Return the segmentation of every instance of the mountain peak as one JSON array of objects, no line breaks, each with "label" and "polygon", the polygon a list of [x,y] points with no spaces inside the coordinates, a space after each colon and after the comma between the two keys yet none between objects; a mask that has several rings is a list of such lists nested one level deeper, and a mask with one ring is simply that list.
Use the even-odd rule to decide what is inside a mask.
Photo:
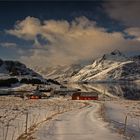
[{"label": "mountain peak", "polygon": [[114,60],[122,60],[126,59],[126,56],[118,50],[115,50],[110,53],[106,54],[103,55],[102,59],[105,60],[111,60],[109,59]]},{"label": "mountain peak", "polygon": [[106,64],[106,61],[112,61],[121,62],[126,60],[127,58],[125,55],[118,50],[115,50],[111,52],[103,55],[103,56],[94,61],[93,64],[94,66],[97,62],[99,64],[100,63],[104,63],[105,62]]},{"label": "mountain peak", "polygon": [[113,51],[109,54],[114,55],[118,55],[119,56],[123,54],[118,50],[117,49]]}]

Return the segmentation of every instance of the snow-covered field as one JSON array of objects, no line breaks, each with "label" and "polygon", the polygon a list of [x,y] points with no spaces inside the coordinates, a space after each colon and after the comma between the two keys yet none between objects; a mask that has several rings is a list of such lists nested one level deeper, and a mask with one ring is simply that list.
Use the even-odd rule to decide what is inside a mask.
[{"label": "snow-covered field", "polygon": [[4,97],[0,97],[0,140],[21,140],[25,139],[27,140],[31,138],[31,134],[37,126],[43,122],[48,121],[46,120],[51,119],[51,117],[59,113],[60,113],[73,109],[82,107],[84,104],[67,99],[59,98],[46,99],[36,100],[23,100],[17,97],[10,97],[6,96]]},{"label": "snow-covered field", "polygon": [[116,127],[119,133],[122,133],[128,137],[135,140],[140,140],[140,101],[124,100],[118,100],[116,101],[106,101],[105,106],[105,118],[112,124]]},{"label": "snow-covered field", "polygon": [[[0,96],[0,140],[29,140],[34,139],[41,140],[72,140],[70,139],[79,140],[93,140],[94,137],[97,140],[124,140],[125,138],[129,140],[140,140],[140,101],[136,101],[121,99],[115,99],[109,98],[109,100],[99,101],[87,101],[87,106],[85,106],[85,102],[74,101],[69,98],[70,97],[62,98],[63,97],[46,99],[34,100],[24,100],[20,98],[16,97],[8,96]],[[100,112],[105,115],[105,121],[103,120],[101,115],[99,114]],[[105,104],[103,109],[101,108],[101,104]]]}]

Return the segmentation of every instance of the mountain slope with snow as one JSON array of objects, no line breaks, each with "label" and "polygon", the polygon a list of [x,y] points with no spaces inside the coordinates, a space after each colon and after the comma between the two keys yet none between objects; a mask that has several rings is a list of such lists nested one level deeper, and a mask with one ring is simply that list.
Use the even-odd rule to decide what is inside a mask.
[{"label": "mountain slope with snow", "polygon": [[83,68],[83,66],[79,64],[72,64],[74,65],[67,66],[63,66],[49,67],[45,69],[35,68],[35,70],[44,76],[44,77],[57,80],[60,81],[69,81],[69,79],[77,73],[78,73],[81,68]]},{"label": "mountain slope with snow", "polygon": [[45,84],[51,87],[58,87],[62,86],[56,81],[51,79],[46,79],[44,78],[39,74],[31,69],[26,67],[27,66],[21,63],[22,62],[14,61],[7,61],[7,60],[5,61],[1,59],[0,60],[0,87],[12,87],[10,86],[15,87],[13,86],[18,87],[23,85],[21,84],[26,84],[26,86],[30,88],[29,85],[32,84]]},{"label": "mountain slope with snow", "polygon": [[118,50],[116,50],[108,54],[106,54],[99,58],[94,61],[93,64],[86,66],[82,69],[75,75],[72,77],[70,81],[73,82],[110,82],[115,81],[113,82],[120,81],[131,81],[140,79],[140,61],[128,58]]},{"label": "mountain slope with snow", "polygon": [[31,69],[27,68],[26,65],[23,64],[17,61],[7,61],[7,60],[5,61],[1,59],[0,60],[0,79],[3,77],[9,76],[10,77],[14,76],[17,77],[15,76],[20,77],[24,76],[37,77],[43,77]]}]

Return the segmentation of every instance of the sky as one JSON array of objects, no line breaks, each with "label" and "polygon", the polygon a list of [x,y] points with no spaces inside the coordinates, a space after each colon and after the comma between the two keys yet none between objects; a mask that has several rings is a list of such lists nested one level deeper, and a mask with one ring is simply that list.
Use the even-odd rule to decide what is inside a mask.
[{"label": "sky", "polygon": [[75,1],[59,1],[61,0],[53,1],[31,1],[17,1],[11,0],[9,1],[0,1],[0,58],[4,59],[8,59],[17,60],[22,62],[30,66],[35,67],[45,67],[61,65],[69,65],[77,63],[81,63],[88,60],[93,60],[98,57],[104,54],[112,51],[117,49],[128,55],[139,55],[140,53],[140,1],[136,0],[125,0],[121,1],[111,0],[101,0],[83,1],[79,0]]}]

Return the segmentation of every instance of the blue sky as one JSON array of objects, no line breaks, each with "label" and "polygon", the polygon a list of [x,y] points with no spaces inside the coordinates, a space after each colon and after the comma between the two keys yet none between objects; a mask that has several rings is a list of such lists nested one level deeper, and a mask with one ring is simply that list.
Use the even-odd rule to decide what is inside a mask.
[{"label": "blue sky", "polygon": [[31,2],[23,1],[14,1],[0,2],[0,58],[7,59],[14,59],[22,61],[25,63],[30,64],[37,66],[42,62],[42,64],[47,66],[52,65],[71,64],[80,61],[88,59],[93,59],[105,53],[114,49],[118,49],[130,55],[133,54],[140,54],[140,19],[138,14],[140,7],[140,3],[127,1],[122,2],[106,1],[101,0],[99,1],[40,1],[29,1]]}]

